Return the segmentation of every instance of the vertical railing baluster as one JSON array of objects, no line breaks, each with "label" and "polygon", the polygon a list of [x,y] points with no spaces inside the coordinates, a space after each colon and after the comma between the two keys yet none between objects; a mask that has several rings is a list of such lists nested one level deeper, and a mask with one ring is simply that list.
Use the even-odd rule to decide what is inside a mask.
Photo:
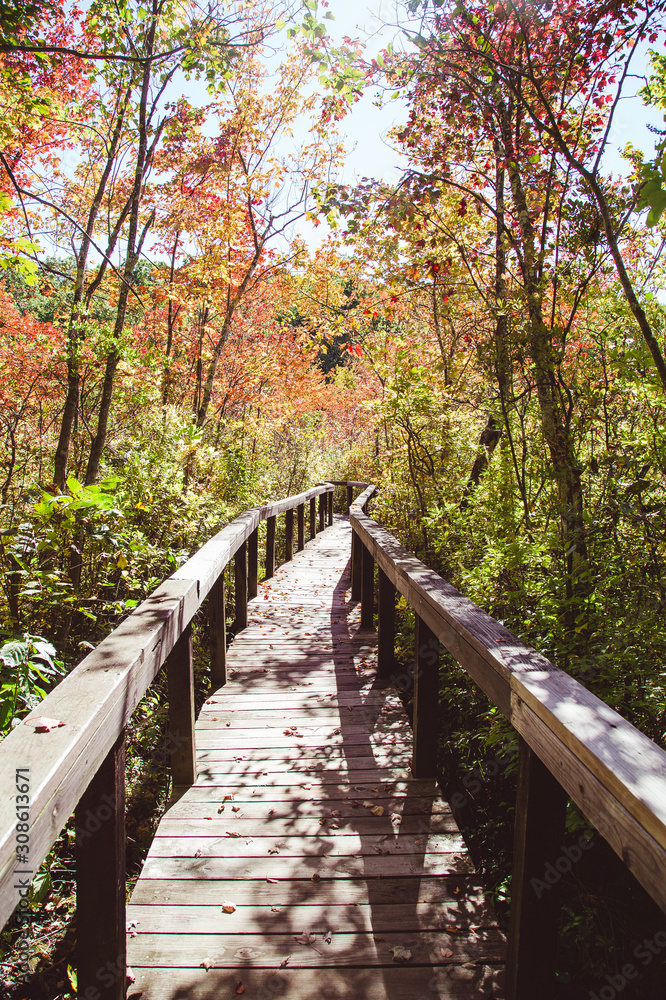
[{"label": "vertical railing baluster", "polygon": [[293,557],[294,529],[294,524],[293,509],[290,509],[285,512],[285,558],[287,562],[291,561]]},{"label": "vertical railing baluster", "polygon": [[75,811],[76,844],[77,954],[77,995],[82,998],[93,996],[98,1000],[124,1000],[126,993],[126,883],[125,828],[125,736],[123,731],[80,799]]},{"label": "vertical railing baluster", "polygon": [[359,601],[361,597],[362,561],[363,549],[364,547],[357,533],[353,530],[352,537],[351,596],[352,601]]},{"label": "vertical railing baluster", "polygon": [[393,673],[395,665],[395,641],[396,589],[386,573],[379,566],[378,573],[378,661],[377,671],[379,676],[388,677]]},{"label": "vertical railing baluster", "polygon": [[167,752],[170,758],[173,785],[190,785],[196,782],[195,712],[194,707],[194,687],[191,625],[188,625],[183,632],[171,651],[166,661],[168,687],[169,723],[167,738]]},{"label": "vertical railing baluster", "polygon": [[234,635],[238,634],[242,630],[247,626],[247,545],[244,541],[235,554],[235,606]]},{"label": "vertical railing baluster", "polygon": [[310,500],[309,523],[310,535],[311,540],[315,538],[316,534],[316,498],[312,497]]},{"label": "vertical railing baluster", "polygon": [[[506,974],[506,1000],[531,1000],[535,997],[551,1000],[555,994],[555,967],[560,900],[557,888],[542,882],[548,865],[554,866],[560,858],[565,829],[567,795],[556,779],[521,737],[520,748],[514,842],[514,863],[511,887],[511,905]],[[547,891],[538,892],[533,884],[544,885]]]},{"label": "vertical railing baluster", "polygon": [[412,773],[415,778],[430,778],[437,776],[438,722],[439,680],[439,666],[440,656],[438,639],[419,615],[415,613],[415,656],[413,706],[413,746]]},{"label": "vertical railing baluster", "polygon": [[276,515],[267,517],[266,552],[266,557],[265,578],[270,579],[275,574],[275,553],[276,531]]},{"label": "vertical railing baluster", "polygon": [[347,487],[347,508],[351,507],[353,500],[353,488],[350,484]]},{"label": "vertical railing baluster", "polygon": [[362,544],[361,591],[361,617],[360,624],[361,628],[372,628],[374,623],[374,560],[371,552],[368,547]]},{"label": "vertical railing baluster", "polygon": [[326,525],[325,520],[325,506],[326,502],[325,498],[325,494],[319,494],[319,519],[318,530],[321,531],[325,530]]},{"label": "vertical railing baluster", "polygon": [[302,551],[305,546],[305,508],[304,503],[298,505],[297,510],[297,551]]},{"label": "vertical railing baluster", "polygon": [[227,681],[226,660],[226,588],[223,570],[218,579],[211,589],[208,606],[210,627],[212,638],[211,685],[213,689],[224,685]]},{"label": "vertical railing baluster", "polygon": [[333,521],[333,509],[334,491],[332,490],[327,494],[328,508],[328,525],[332,527]]},{"label": "vertical railing baluster", "polygon": [[248,594],[249,598],[256,598],[258,593],[258,528],[255,528],[253,532],[249,535],[247,542],[248,548],[247,552],[248,560]]}]

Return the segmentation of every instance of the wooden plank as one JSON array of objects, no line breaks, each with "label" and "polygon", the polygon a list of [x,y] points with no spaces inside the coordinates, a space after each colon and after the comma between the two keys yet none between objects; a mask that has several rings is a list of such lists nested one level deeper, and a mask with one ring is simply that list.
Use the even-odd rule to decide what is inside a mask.
[{"label": "wooden plank", "polygon": [[506,990],[508,1000],[531,1000],[535,993],[544,1000],[553,1000],[556,994],[555,970],[560,906],[558,889],[542,881],[543,891],[535,891],[535,881],[542,880],[549,864],[555,866],[562,857],[562,842],[564,838],[567,796],[555,778],[524,741],[521,741],[517,793],[511,902],[511,919],[508,944]]},{"label": "wooden plank", "polygon": [[[146,898],[148,905],[129,905],[127,915],[128,923],[134,924],[140,933],[225,934],[267,934],[284,933],[285,924],[300,933],[306,926],[312,933],[325,934],[330,928],[335,933],[383,934],[389,932],[444,931],[452,925],[457,933],[449,935],[454,941],[460,933],[472,927],[476,931],[487,928],[497,943],[496,923],[485,907],[482,893],[475,900],[468,890],[464,902],[411,902],[402,888],[403,900],[392,904],[370,904],[366,902],[343,905],[328,901],[290,902],[290,893],[283,888],[280,896],[274,895],[253,905],[246,902],[246,892],[239,894],[237,885],[229,883],[229,893],[234,893],[237,908],[233,915],[233,923],[218,903],[225,898],[224,890],[220,891],[214,905],[160,904],[160,888]],[[145,886],[162,885],[146,881]]]},{"label": "wooden plank", "polygon": [[[79,995],[84,997],[94,990],[94,995],[102,1000],[124,1000],[126,995],[125,832],[125,743],[123,734],[117,741],[79,801],[75,814],[76,839],[77,969]],[[100,980],[99,969],[107,970],[109,975]]]},{"label": "wooden plank", "polygon": [[378,646],[377,667],[378,675],[382,677],[389,677],[395,669],[395,624],[396,610],[395,606],[396,590],[392,582],[383,570],[378,567]]},{"label": "wooden plank", "polygon": [[210,591],[208,609],[212,640],[211,659],[211,686],[215,688],[223,686],[227,681],[226,658],[226,590],[224,573],[222,573]]},{"label": "wooden plank", "polygon": [[[467,1000],[471,997],[502,998],[502,971],[498,967],[480,964],[442,964],[437,970],[429,966],[402,969],[393,963],[384,969],[370,968],[327,969],[324,977],[319,969],[281,969],[263,970],[243,969],[241,974],[236,970],[208,969],[179,969],[180,996],[192,1000],[218,1000],[236,995],[240,982],[246,995],[259,1000],[273,1000],[276,996],[288,1000],[352,1000],[397,1000]],[[174,972],[169,969],[141,969],[133,966],[137,979],[132,989],[141,991],[152,1000],[174,1000]]]},{"label": "wooden plank", "polygon": [[247,540],[248,574],[248,597],[251,599],[257,597],[258,591],[258,528],[256,528],[249,536]]},{"label": "wooden plank", "polygon": [[417,614],[415,618],[415,654],[413,716],[413,749],[412,774],[417,778],[436,777],[437,773],[439,698],[439,640]]},{"label": "wooden plank", "polygon": [[305,546],[305,509],[304,504],[300,504],[297,509],[297,550],[302,551]]},{"label": "wooden plank", "polygon": [[270,857],[266,858],[246,857],[157,857],[151,853],[145,862],[141,878],[191,879],[197,877],[204,879],[288,878],[298,880],[312,880],[313,874],[321,879],[357,878],[362,877],[369,879],[399,876],[448,876],[464,872],[471,873],[473,869],[469,856],[462,852],[421,855],[397,854],[386,857],[380,856],[347,857],[333,856]]},{"label": "wooden plank", "polygon": [[374,627],[374,561],[370,551],[363,545],[361,561],[361,628],[370,629]]},{"label": "wooden plank", "polygon": [[[376,838],[383,836],[402,834],[420,837],[435,833],[455,833],[457,829],[451,813],[427,817],[417,814],[403,816],[398,813],[373,816],[369,808],[357,808],[348,816],[333,816],[331,806],[319,807],[319,814],[306,818],[282,817],[276,816],[274,806],[262,805],[264,816],[248,816],[252,804],[224,803],[212,808],[198,802],[198,808],[189,810],[191,815],[187,818],[173,818],[174,810],[169,810],[160,823],[160,835],[169,838],[199,837],[203,829],[210,828],[211,836],[223,836],[228,828],[244,838],[270,836],[283,842],[285,837],[314,838],[325,835],[348,835],[355,834]],[[372,802],[385,808],[375,797]],[[234,805],[240,812],[231,812]]]},{"label": "wooden plank", "polygon": [[273,577],[275,572],[275,568],[276,516],[268,516],[267,520],[266,553],[265,578],[269,579]]},{"label": "wooden plank", "polygon": [[[303,881],[295,886],[289,878],[267,882],[265,878],[249,879],[242,886],[242,899],[236,898],[237,905],[269,907],[294,905],[295,898],[299,907],[328,907],[333,905],[348,907],[402,906],[414,907],[424,903],[438,911],[440,907],[455,906],[458,911],[467,912],[474,923],[494,923],[478,876],[460,873],[447,877],[385,877],[368,883],[365,879],[333,879],[319,882]],[[235,880],[216,880],[182,879],[172,881],[142,878],[136,884],[129,910],[136,905],[166,905],[185,906],[195,904],[220,907],[220,901],[237,892],[239,886]]]},{"label": "wooden plank", "polygon": [[167,663],[169,721],[167,740],[171,764],[172,780],[175,785],[189,785],[195,783],[197,774],[196,763],[194,693],[194,681],[191,625],[188,625],[169,655]]},{"label": "wooden plank", "polygon": [[254,968],[275,969],[290,954],[289,968],[327,968],[343,965],[357,967],[390,966],[393,962],[392,947],[409,947],[413,965],[442,964],[442,950],[452,951],[447,963],[481,962],[492,963],[502,961],[502,939],[496,930],[488,929],[481,935],[471,931],[460,934],[448,934],[436,931],[398,932],[385,931],[380,935],[358,931],[346,932],[331,928],[330,941],[326,940],[326,932],[316,937],[312,946],[298,943],[295,939],[302,931],[294,926],[291,933],[262,934],[250,936],[232,933],[235,914],[228,914],[228,933],[143,933],[133,940],[130,959],[133,965],[161,967],[163,959],[163,948],[167,948],[173,963],[179,968],[197,969],[207,957],[213,960],[216,968]]},{"label": "wooden plank", "polygon": [[294,549],[294,526],[293,509],[288,509],[285,514],[285,559],[288,563],[293,559]]}]

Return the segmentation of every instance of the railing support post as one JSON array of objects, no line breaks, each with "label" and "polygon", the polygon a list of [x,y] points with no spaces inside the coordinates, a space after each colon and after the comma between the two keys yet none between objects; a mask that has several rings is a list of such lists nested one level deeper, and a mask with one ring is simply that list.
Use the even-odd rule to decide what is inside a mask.
[{"label": "railing support post", "polygon": [[315,538],[316,534],[316,498],[312,497],[310,500],[309,523],[310,537],[311,540]]},{"label": "railing support post", "polygon": [[347,488],[347,508],[351,507],[353,500],[353,490],[352,486],[348,485]]},{"label": "railing support post", "polygon": [[265,578],[268,579],[274,576],[275,570],[275,547],[276,525],[276,515],[267,517],[266,553]]},{"label": "railing support post", "polygon": [[540,894],[535,891],[532,880],[542,881],[547,864],[554,865],[560,856],[565,827],[567,796],[555,778],[521,737],[520,750],[514,844],[514,862],[506,976],[506,1000],[531,1000],[535,997],[551,1000],[555,989],[555,967],[560,900],[556,887],[548,886],[548,891]]},{"label": "railing support post", "polygon": [[288,562],[292,560],[293,556],[294,528],[294,524],[293,509],[290,509],[285,512],[285,560]]},{"label": "railing support post", "polygon": [[[125,745],[123,732],[107,756],[78,803],[75,811],[77,903],[77,973],[79,997],[93,996],[102,1000],[124,1000],[126,992],[126,906],[125,815]],[[101,979],[97,977],[101,969],[109,973]]]},{"label": "railing support post", "polygon": [[247,545],[245,541],[235,554],[235,609],[234,634],[237,634],[247,626]]},{"label": "railing support post", "polygon": [[379,566],[378,571],[378,664],[377,671],[379,676],[388,677],[393,673],[395,662],[395,608],[396,588],[383,570]]},{"label": "railing support post", "polygon": [[438,722],[439,676],[439,640],[419,615],[415,613],[415,658],[413,704],[413,748],[412,773],[415,778],[431,778],[437,776]]},{"label": "railing support post", "polygon": [[360,627],[369,629],[373,628],[374,622],[374,560],[370,549],[362,544],[362,567],[361,590],[361,614]]},{"label": "railing support post", "polygon": [[327,494],[328,508],[328,525],[331,526],[333,525],[333,509],[334,491],[332,490]]},{"label": "railing support post", "polygon": [[167,752],[170,757],[173,785],[190,785],[196,782],[195,716],[194,705],[194,686],[191,625],[188,625],[171,651],[166,661],[169,705],[169,725],[167,739]]},{"label": "railing support post", "polygon": [[326,526],[325,521],[326,499],[325,494],[319,494],[319,520],[318,531],[324,531]]},{"label": "railing support post", "polygon": [[226,589],[223,571],[211,590],[209,597],[209,622],[213,641],[212,646],[211,681],[211,687],[216,688],[224,685],[227,681],[226,662]]},{"label": "railing support post", "polygon": [[357,533],[353,529],[352,540],[351,595],[351,601],[359,601],[361,597],[362,559],[364,547]]},{"label": "railing support post", "polygon": [[249,598],[256,598],[258,593],[258,527],[250,535],[247,540],[248,550],[248,594]]},{"label": "railing support post", "polygon": [[305,546],[305,508],[304,504],[299,504],[297,510],[297,551],[302,551]]}]

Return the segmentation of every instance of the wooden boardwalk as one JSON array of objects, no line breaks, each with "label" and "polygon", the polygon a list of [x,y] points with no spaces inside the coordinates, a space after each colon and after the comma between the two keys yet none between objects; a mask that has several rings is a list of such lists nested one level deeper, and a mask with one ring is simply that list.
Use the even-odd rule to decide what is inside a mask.
[{"label": "wooden boardwalk", "polygon": [[347,518],[340,517],[264,585],[249,606],[248,626],[228,649],[229,682],[206,701],[197,724],[198,783],[174,798],[162,820],[128,909],[128,960],[136,980],[127,995],[149,1000],[221,1000],[241,995],[254,1000],[424,1000],[500,997],[505,943],[486,904],[454,819],[432,781],[410,779],[411,731],[395,689],[376,680],[376,634],[358,629],[358,607],[348,602],[350,530]]}]

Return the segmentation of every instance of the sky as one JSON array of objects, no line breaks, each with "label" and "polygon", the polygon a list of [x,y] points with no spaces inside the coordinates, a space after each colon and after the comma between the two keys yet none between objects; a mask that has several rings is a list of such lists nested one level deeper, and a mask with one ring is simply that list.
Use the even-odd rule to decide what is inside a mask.
[{"label": "sky", "polygon": [[[388,181],[397,180],[408,160],[394,149],[386,137],[391,127],[406,120],[408,111],[405,101],[389,101],[381,108],[376,107],[377,91],[368,90],[339,125],[348,153],[340,181],[350,183],[361,177],[380,177]],[[405,6],[393,0],[329,0],[328,9],[335,19],[326,23],[333,41],[338,42],[345,35],[366,41],[366,57],[371,58],[391,41],[394,47],[410,47],[399,25],[407,24]],[[616,175],[626,174],[628,165],[620,153],[628,142],[649,155],[654,148],[655,138],[646,126],[664,127],[663,116],[654,110],[645,107],[637,93],[643,83],[641,76],[648,70],[647,47],[635,55],[636,77],[629,81],[616,115],[608,149],[603,162],[605,170]],[[323,223],[318,228],[304,221],[299,227],[301,235],[312,248],[319,245],[326,236],[327,228]],[[320,18],[324,12],[322,7],[319,12]]]}]

